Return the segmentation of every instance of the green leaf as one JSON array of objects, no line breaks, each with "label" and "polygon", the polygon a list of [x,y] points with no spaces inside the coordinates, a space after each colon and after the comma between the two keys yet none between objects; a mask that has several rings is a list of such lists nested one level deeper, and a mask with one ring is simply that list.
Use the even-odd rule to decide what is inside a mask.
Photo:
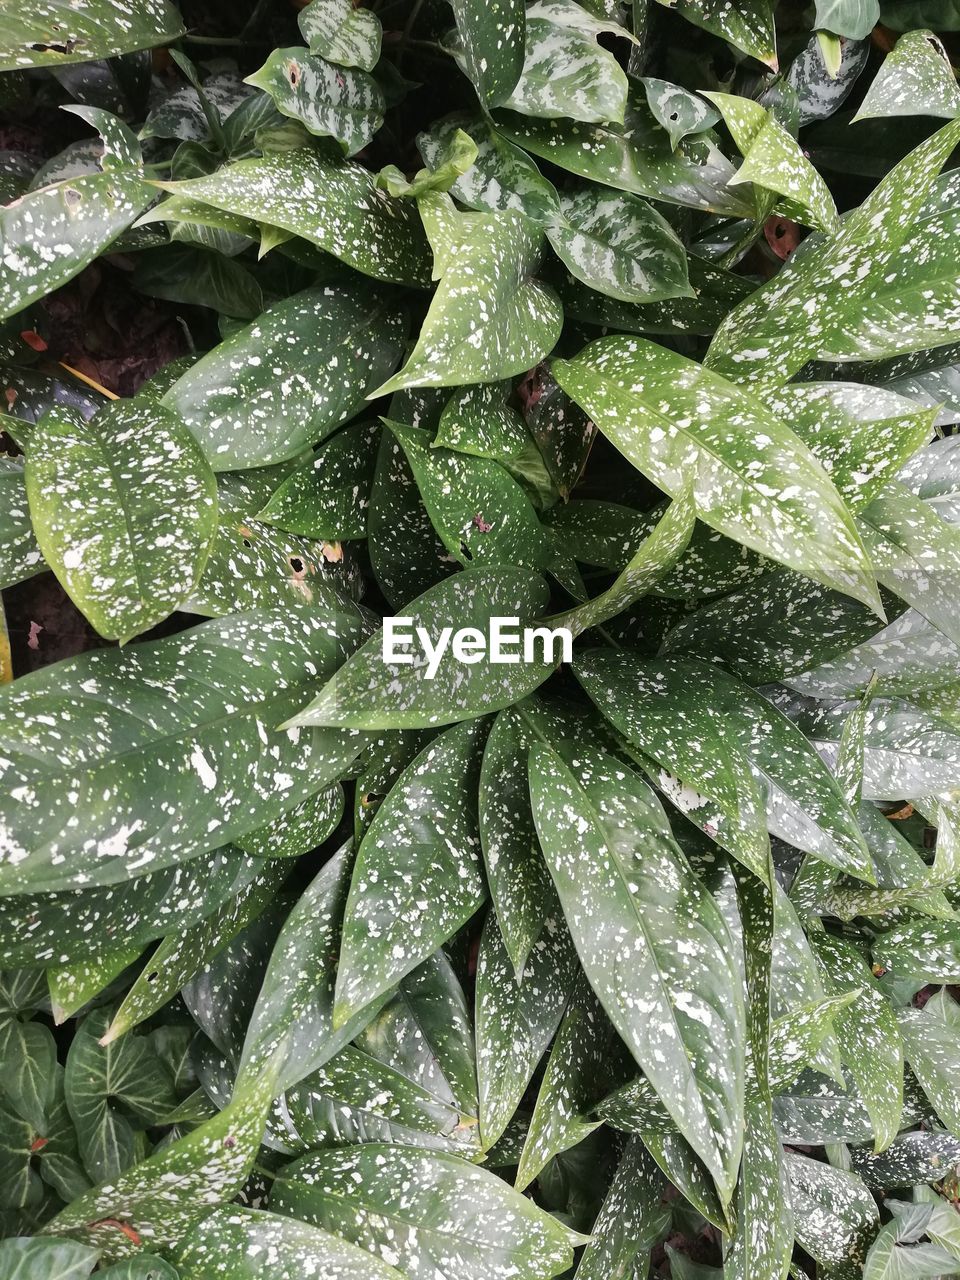
[{"label": "green leaf", "polygon": [[[6,858],[0,866],[0,892],[46,891],[106,885],[165,868],[272,820],[336,778],[361,747],[360,735],[316,731],[279,732],[273,727],[301,704],[313,682],[330,672],[360,637],[360,623],[348,615],[287,606],[284,610],[253,612],[207,623],[176,636],[127,649],[105,649],[62,662],[0,688],[0,721],[5,748],[2,765]],[[71,749],[65,752],[63,726],[69,724]],[[42,835],[37,826],[36,813],[44,814]]]},{"label": "green leaf", "polygon": [[0,270],[0,319],[11,316],[72,279],[124,232],[146,208],[151,199],[150,189],[136,173],[128,172],[89,173],[29,193],[0,209],[0,242],[4,250]]},{"label": "green leaf", "polygon": [[162,185],[165,189],[300,236],[366,275],[382,281],[425,286],[429,283],[429,247],[416,213],[408,201],[393,199],[377,188],[373,173],[350,161],[329,159],[314,151],[303,148],[269,153],[260,158],[236,161],[207,176]]},{"label": "green leaf", "polygon": [[477,384],[458,389],[443,408],[434,442],[435,446],[505,463],[521,454],[529,441],[522,416],[508,403],[512,389],[511,384],[506,381],[501,383]]},{"label": "green leaf", "polygon": [[[952,268],[933,251],[943,232],[936,218],[920,224],[915,238],[914,231],[938,171],[960,138],[960,125],[953,122],[937,132],[892,169],[860,207],[847,216],[837,234],[817,241],[730,313],[717,330],[707,355],[707,363],[718,371],[745,381],[786,382],[810,357],[828,360],[875,359],[951,340],[952,333],[938,293],[937,318],[926,322],[923,291],[941,271],[949,278]],[[837,277],[851,281],[847,288],[835,288]]]},{"label": "green leaf", "polygon": [[[233,334],[188,369],[165,394],[162,403],[180,414],[199,442],[215,471],[229,471],[262,466],[298,456],[306,446],[324,437],[360,409],[370,388],[395,365],[401,350],[403,327],[402,315],[394,303],[377,297],[372,288],[359,283],[310,289],[274,305],[253,324]],[[286,389],[281,405],[277,405],[274,389],[278,378]]]},{"label": "green leaf", "polygon": [[635,338],[613,337],[594,341],[573,360],[554,360],[552,373],[635,467],[675,498],[690,484],[698,517],[719,532],[826,585],[847,593],[880,611],[875,584],[852,519],[819,462],[797,436],[757,398],[717,374],[654,343]]},{"label": "green leaf", "polygon": [[663,1185],[653,1164],[639,1140],[633,1138],[625,1149],[592,1230],[592,1239],[582,1254],[576,1273],[577,1280],[609,1280],[613,1277],[645,1273],[652,1247],[669,1223],[669,1213],[661,1203]]},{"label": "green leaf", "polygon": [[695,296],[689,282],[686,253],[675,232],[661,215],[638,196],[587,186],[561,196],[559,215],[546,224],[546,234],[553,249],[574,277],[603,294],[625,302],[645,303],[670,298]]},{"label": "green leaf", "polygon": [[585,727],[582,715],[572,706],[553,704],[532,696],[498,713],[486,741],[479,783],[479,824],[486,876],[504,945],[518,977],[522,977],[527,958],[548,917],[556,915],[557,905],[550,875],[541,855],[529,800],[526,769],[528,751],[536,741],[549,741],[559,737],[578,737]]},{"label": "green leaf", "polygon": [[935,1006],[933,1011],[928,1008],[900,1010],[897,1016],[902,1039],[904,1056],[942,1122],[951,1133],[960,1136],[960,1100],[956,1090],[954,1065],[960,1041],[960,1028],[938,1017]]},{"label": "green leaf", "polygon": [[289,869],[280,859],[269,864],[236,896],[191,929],[165,938],[153,953],[124,998],[102,1039],[102,1043],[109,1044],[157,1012],[178,994],[181,988],[273,900]]},{"label": "green leaf", "polygon": [[816,10],[814,24],[817,29],[828,31],[849,40],[859,41],[866,38],[880,19],[880,7],[879,0],[816,0]]},{"label": "green leaf", "polygon": [[836,1012],[835,1026],[844,1064],[855,1083],[872,1122],[875,1136],[875,1150],[879,1152],[890,1146],[900,1127],[903,1104],[903,1054],[895,1013],[872,980],[866,964],[853,946],[841,939],[816,932],[810,938],[833,992],[857,991],[859,995],[853,1003]]},{"label": "green leaf", "polygon": [[344,67],[357,67],[364,71],[372,72],[380,56],[382,30],[379,18],[369,9],[353,7],[349,0],[313,0],[300,11],[298,21],[302,35],[307,42],[311,54],[318,54],[328,61]]},{"label": "green leaf", "polygon": [[12,1014],[4,1013],[0,1018],[0,1070],[3,1080],[3,1095],[16,1114],[31,1125],[36,1133],[41,1134],[46,1130],[48,1112],[53,1104],[57,1055],[57,1047],[49,1027],[35,1021],[22,1021]]},{"label": "green leaf", "polygon": [[875,1154],[865,1147],[850,1148],[851,1166],[871,1188],[913,1185],[942,1179],[946,1170],[960,1162],[960,1140],[946,1133],[919,1131],[901,1134],[886,1152]]},{"label": "green leaf", "polygon": [[[416,728],[447,724],[508,706],[534,690],[554,670],[552,661],[494,667],[487,663],[466,665],[458,662],[447,648],[432,678],[427,678],[428,665],[422,660],[410,664],[384,660],[384,638],[380,632],[372,637],[304,709],[289,722],[296,725],[329,724],[381,729]],[[426,630],[433,644],[445,628],[474,626],[485,631],[492,616],[519,617],[521,626],[541,614],[548,600],[543,579],[531,570],[502,566],[488,566],[459,572],[406,606],[412,634],[418,626]]]},{"label": "green leaf", "polygon": [[552,557],[552,548],[522,487],[497,461],[432,446],[429,432],[384,419],[384,423],[402,446],[437,534],[452,557],[467,565],[485,562],[525,566],[532,569],[544,569]]},{"label": "green leaf", "polygon": [[370,394],[371,398],[414,386],[456,386],[464,383],[497,381],[530,368],[551,351],[559,335],[563,314],[552,291],[530,277],[539,255],[543,234],[523,216],[513,212],[490,214],[458,213],[448,195],[432,193],[417,200],[434,255],[434,275],[439,281],[415,347],[402,369]]},{"label": "green leaf", "polygon": [[216,481],[198,444],[177,415],[159,406],[116,401],[85,422],[77,411],[50,410],[27,438],[25,480],[33,524],[42,553],[77,606],[105,638],[125,641],[157,624],[177,608],[199,580],[215,534],[217,514]]},{"label": "green leaf", "polygon": [[491,4],[477,4],[469,0],[452,0],[465,69],[482,104],[488,107],[497,107],[512,93],[523,69],[526,38],[526,8],[522,0],[498,0]]},{"label": "green leaf", "polygon": [[[115,1181],[143,1155],[138,1131],[159,1121],[177,1103],[170,1078],[144,1036],[129,1036],[117,1044],[102,1046],[99,1042],[110,1022],[109,1011],[98,1011],[85,1017],[72,1041],[65,1068],[65,1100],[76,1131],[83,1163],[93,1182]],[[129,1117],[140,1122],[136,1126]]]},{"label": "green leaf", "polygon": [[902,1277],[917,1280],[926,1277],[957,1274],[958,1264],[951,1254],[936,1244],[920,1243],[932,1209],[926,1205],[913,1205],[893,1217],[891,1221],[881,1228],[869,1250],[863,1268],[864,1280],[898,1280]]},{"label": "green leaf", "polygon": [[776,71],[778,66],[776,51],[772,3],[768,0],[739,0],[735,6],[714,0],[657,0],[662,4],[672,9],[690,22],[728,41],[737,48],[765,63]]},{"label": "green leaf", "polygon": [[99,1257],[95,1251],[75,1241],[58,1241],[21,1237],[0,1241],[0,1272],[10,1280],[84,1280],[92,1271]]},{"label": "green leaf", "polygon": [[688,546],[695,524],[694,504],[686,491],[671,503],[663,517],[644,541],[612,584],[598,596],[552,619],[553,624],[568,627],[575,636],[597,626],[620,613],[652,589],[674,568]]},{"label": "green leaf", "polygon": [[494,1175],[447,1154],[371,1144],[346,1149],[314,1152],[287,1166],[274,1184],[273,1207],[356,1242],[388,1262],[394,1262],[412,1280],[456,1280],[545,1280],[566,1270],[572,1262],[572,1247],[583,1240]]},{"label": "green leaf", "polygon": [[166,0],[123,0],[112,9],[108,20],[101,6],[88,0],[72,3],[61,0],[49,0],[32,11],[5,7],[0,44],[0,72],[32,67],[53,67],[112,57],[169,43],[183,35],[184,27],[178,10]]},{"label": "green leaf", "polygon": [[474,721],[449,729],[425,747],[401,776],[380,807],[359,848],[344,916],[333,1023],[338,1028],[422,962],[474,915],[486,896],[480,870],[480,846],[476,802],[480,755],[487,725]]},{"label": "green leaf", "polygon": [[589,987],[583,982],[582,989],[575,992],[567,1007],[549,1056],[520,1160],[515,1184],[518,1190],[524,1190],[555,1156],[578,1144],[603,1122],[596,1120],[584,1120],[582,1116],[604,1091],[605,1079],[615,1074],[616,1033]]},{"label": "green leaf", "polygon": [[4,588],[31,577],[44,570],[45,564],[31,523],[22,461],[4,457],[0,459],[0,544],[0,583]]},{"label": "green leaf", "polygon": [[380,426],[374,420],[352,424],[325,441],[310,460],[299,465],[272,493],[264,508],[257,513],[259,520],[284,530],[311,538],[334,540],[364,538],[367,532],[367,512]]},{"label": "green leaf", "polygon": [[483,1151],[489,1151],[507,1129],[542,1057],[557,1030],[576,974],[576,958],[568,933],[559,920],[548,918],[526,961],[522,974],[518,977],[508,954],[494,912],[487,914],[477,959],[475,1011],[480,1130]]},{"label": "green leaf", "polygon": [[879,70],[854,118],[854,122],[864,119],[905,115],[921,115],[953,119],[960,111],[960,94],[947,50],[931,30],[913,30],[901,36]]},{"label": "green leaf", "polygon": [[698,139],[674,153],[667,138],[650,111],[645,96],[630,100],[630,126],[623,130],[615,126],[559,121],[541,121],[516,114],[498,113],[496,129],[505,140],[579,176],[620,191],[697,209],[743,217],[751,212],[750,204],[738,193],[726,189],[735,169],[711,142]]},{"label": "green leaf", "polygon": [[672,149],[676,151],[679,142],[685,137],[708,131],[719,121],[719,114],[708,105],[704,98],[691,92],[679,85],[654,77],[645,76],[640,78],[643,85],[651,111],[657,121],[668,133]]},{"label": "green leaf", "polygon": [[853,1268],[862,1265],[869,1240],[880,1222],[875,1200],[860,1178],[841,1168],[791,1152],[785,1158],[795,1213],[795,1229],[800,1246],[822,1266]]},{"label": "green leaf", "polygon": [[115,945],[108,948],[95,949],[82,959],[64,967],[49,968],[46,972],[54,1020],[57,1025],[61,1025],[87,1006],[125,973],[140,957],[142,948],[135,946]]},{"label": "green leaf", "polygon": [[[375,1256],[338,1236],[295,1219],[253,1209],[233,1206],[219,1210],[196,1226],[174,1252],[182,1280],[202,1280],[215,1274],[223,1280],[299,1280],[303,1275],[336,1276],[337,1280],[398,1280],[399,1272]],[[322,4],[325,0],[314,0],[314,4]]]},{"label": "green leaf", "polygon": [[145,1252],[98,1273],[106,1280],[182,1280],[180,1273],[157,1255]]},{"label": "green leaf", "polygon": [[19,894],[0,897],[0,968],[27,965],[64,965],[88,956],[92,932],[108,944],[121,938],[131,946],[143,947],[154,939],[181,929],[187,930],[217,908],[251,878],[259,864],[229,846],[189,862],[118,885],[99,889],[74,890],[64,894]]},{"label": "green leaf", "polygon": [[236,1095],[230,1105],[186,1136],[160,1150],[113,1181],[80,1196],[44,1227],[44,1234],[78,1235],[103,1252],[104,1260],[111,1261],[130,1256],[142,1245],[168,1248],[176,1244],[196,1221],[233,1197],[245,1182],[258,1149],[274,1088],[275,1074],[269,1069],[245,1093]]},{"label": "green leaf", "polygon": [[385,106],[383,94],[377,82],[366,71],[338,67],[333,63],[302,48],[273,49],[263,67],[244,80],[267,93],[283,115],[301,121],[311,134],[335,138],[347,156],[356,154],[368,144],[382,125]]},{"label": "green leaf", "polygon": [[[960,529],[947,523],[937,512],[897,482],[892,482],[860,513],[858,523],[880,583],[901,597],[955,643],[960,641],[960,631],[954,606],[957,584],[960,580]],[[936,561],[936,572],[930,573],[930,564]]]},{"label": "green leaf", "polygon": [[[836,781],[809,741],[773,704],[713,666],[684,659],[665,658],[646,663],[622,654],[596,650],[580,659],[574,670],[597,707],[632,744],[664,766],[658,782],[669,798],[709,834],[764,879],[759,861],[766,846],[756,837],[757,818],[747,806],[752,795],[762,796],[769,830],[799,848],[862,879],[873,882],[871,858],[855,818]],[[687,785],[678,786],[673,773]],[[722,817],[711,812],[716,805]]]},{"label": "green leaf", "polygon": [[528,116],[568,119],[590,122],[623,121],[627,100],[627,79],[614,54],[596,42],[600,35],[618,35],[636,42],[636,38],[618,22],[604,20],[573,0],[539,0],[526,11],[526,56],[521,73],[510,94],[489,105],[503,105]]},{"label": "green leaf", "polygon": [[342,787],[335,785],[329,789],[315,793],[300,804],[283,814],[269,826],[252,830],[237,838],[237,846],[259,858],[297,858],[319,846],[336,831],[344,812],[344,797]]},{"label": "green leaf", "polygon": [[351,868],[349,846],[344,846],[319,872],[290,913],[272,951],[256,1004],[248,1020],[237,1082],[237,1091],[253,1087],[273,1060],[278,1093],[317,1070],[354,1037],[376,1012],[378,1006],[362,1009],[344,1025],[335,1029],[333,1017],[336,957]]},{"label": "green leaf", "polygon": [[768,113],[760,104],[744,98],[722,93],[704,92],[719,110],[744,158],[743,164],[731,180],[732,184],[752,183],[756,186],[784,197],[791,213],[806,224],[833,235],[839,228],[839,215],[826,183],[806,157],[795,139],[776,118],[772,111]]},{"label": "green leaf", "polygon": [[[539,835],[582,965],[608,1016],[653,1084],[678,1127],[710,1169],[722,1197],[730,1198],[739,1164],[743,1098],[744,1015],[731,938],[715,903],[688,867],[652,790],[637,776],[604,753],[588,748],[565,752],[572,765],[545,744],[537,744],[530,753],[531,796]],[[570,841],[572,826],[579,839]]]}]

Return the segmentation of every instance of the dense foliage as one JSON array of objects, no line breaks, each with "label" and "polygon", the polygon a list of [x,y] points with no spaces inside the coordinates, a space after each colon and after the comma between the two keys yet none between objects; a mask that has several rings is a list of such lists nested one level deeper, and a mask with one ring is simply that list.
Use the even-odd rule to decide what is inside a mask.
[{"label": "dense foliage", "polygon": [[[960,1271],[960,618],[960,448],[946,429],[960,417],[960,95],[951,63],[960,21],[955,0],[371,0],[202,0],[3,0],[0,4],[0,381],[5,428],[0,487],[0,891],[0,1280],[550,1280],[716,1280],[909,1280]],[[381,617],[403,615],[430,638],[498,617],[571,630],[574,652],[498,666],[479,653],[385,663]]]}]

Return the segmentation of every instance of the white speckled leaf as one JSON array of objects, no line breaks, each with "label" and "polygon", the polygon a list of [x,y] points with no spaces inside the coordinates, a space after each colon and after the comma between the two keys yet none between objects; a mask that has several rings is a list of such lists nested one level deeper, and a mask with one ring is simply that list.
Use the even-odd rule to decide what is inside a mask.
[{"label": "white speckled leaf", "polygon": [[663,810],[648,785],[612,757],[590,748],[564,751],[567,761],[545,744],[536,745],[530,755],[531,794],[538,833],[584,970],[601,1003],[683,1134],[710,1169],[725,1200],[732,1194],[741,1155],[745,1028],[740,979],[733,957],[733,943],[715,903],[694,875],[673,838]]},{"label": "white speckled leaf", "polygon": [[126,994],[104,1034],[102,1042],[109,1044],[143,1022],[176,997],[180,990],[273,901],[290,870],[289,864],[280,859],[262,864],[261,869],[240,892],[192,928],[166,937],[151,955]]},{"label": "white speckled leaf", "polygon": [[[762,696],[711,664],[667,657],[646,663],[607,651],[597,651],[580,659],[575,668],[579,679],[605,716],[635,745],[700,792],[711,796],[733,817],[739,796],[726,788],[740,770],[726,761],[744,760],[766,808],[766,826],[775,835],[858,878],[874,883],[871,859],[855,817],[836,780],[813,747],[791,721]],[[665,792],[701,826],[703,796],[674,797],[668,785]],[[707,832],[720,843],[725,843],[723,830]],[[744,788],[739,799],[746,818],[744,799],[752,793]]]},{"label": "white speckled leaf", "polygon": [[[173,138],[185,141],[205,141],[211,138],[211,118],[215,121],[227,117],[252,94],[241,81],[234,66],[214,72],[201,82],[194,68],[181,62],[177,64],[186,75],[188,68],[192,78],[190,83],[182,84],[153,105],[140,132],[141,139],[152,137]],[[197,89],[197,84],[201,87],[206,104],[206,110]],[[208,160],[204,172],[213,162]]]},{"label": "white speckled leaf", "polygon": [[479,803],[480,830],[486,875],[504,944],[518,976],[522,976],[526,959],[548,916],[555,915],[558,909],[550,876],[540,852],[530,807],[526,771],[527,754],[535,741],[580,736],[586,727],[583,715],[576,706],[545,701],[532,696],[501,712],[493,723],[485,748],[480,778]]},{"label": "white speckled leaf", "polygon": [[923,983],[960,981],[960,929],[954,921],[907,920],[882,933],[873,941],[872,954],[875,963],[893,972],[895,976],[910,978]]},{"label": "white speckled leaf", "polygon": [[382,89],[366,71],[340,67],[302,48],[273,49],[263,67],[244,81],[266,92],[283,115],[298,120],[314,135],[333,137],[341,146],[347,156],[354,155],[370,142],[382,124],[385,105]]},{"label": "white speckled leaf", "polygon": [[518,1190],[525,1190],[554,1157],[576,1146],[603,1122],[581,1118],[605,1089],[606,1078],[613,1074],[618,1037],[596,998],[581,978],[581,988],[571,998],[549,1055],[519,1163],[515,1184]]},{"label": "white speckled leaf", "polygon": [[956,605],[960,576],[960,528],[947,523],[936,511],[894,480],[859,514],[858,524],[880,582],[908,603],[954,643],[960,643],[960,625]]},{"label": "white speckled leaf", "polygon": [[378,296],[373,286],[360,282],[312,288],[273,305],[253,323],[233,334],[194,364],[167,390],[162,403],[180,413],[218,472],[266,465],[297,456],[304,448],[327,435],[362,407],[366,393],[395,366],[403,346],[403,317],[395,302]]},{"label": "white speckled leaf", "polygon": [[577,972],[576,955],[563,921],[548,917],[529,954],[519,980],[506,949],[495,913],[491,910],[485,923],[477,960],[475,1021],[481,1142],[484,1152],[493,1147],[507,1129],[542,1057],[558,1027]]},{"label": "white speckled leaf", "polygon": [[948,54],[939,38],[931,30],[913,30],[901,36],[882,64],[854,118],[854,122],[868,118],[920,115],[953,119],[960,111],[960,93]]},{"label": "white speckled leaf", "polygon": [[580,404],[629,461],[674,498],[690,485],[698,518],[721,533],[832,588],[845,592],[880,611],[876,585],[854,523],[835,487],[809,448],[755,396],[706,368],[655,343],[632,337],[609,337],[590,343],[574,360],[554,360],[552,372],[566,392]]},{"label": "white speckled leaf", "polygon": [[270,821],[337,777],[363,745],[359,734],[313,730],[282,732],[273,727],[300,704],[315,681],[330,673],[361,637],[355,618],[291,605],[280,611],[256,611],[205,624],[169,638],[122,649],[102,649],[48,667],[0,688],[0,726],[5,746],[2,773],[0,893],[106,885],[159,870],[227,843],[232,837]]},{"label": "white speckled leaf", "polygon": [[313,0],[300,11],[298,22],[301,32],[309,47],[310,53],[319,55],[328,61],[344,67],[356,67],[371,73],[380,57],[382,30],[380,20],[370,9],[353,6],[350,0]]},{"label": "white speckled leaf", "polygon": [[46,567],[31,523],[22,461],[7,457],[0,457],[0,587],[4,588],[42,572]]},{"label": "white speckled leaf", "polygon": [[[448,724],[513,704],[543,683],[555,667],[545,661],[512,665],[466,664],[457,661],[448,647],[431,681],[426,679],[427,663],[422,653],[416,653],[413,665],[383,661],[383,635],[376,633],[305,708],[292,717],[290,724],[324,724],[378,729],[417,728]],[[492,616],[519,617],[521,626],[540,617],[549,599],[543,577],[531,570],[505,566],[490,566],[460,571],[406,606],[404,615],[412,618],[411,628],[424,627],[434,645],[444,628],[474,627],[485,632]]]},{"label": "white speckled leaf", "polygon": [[311,1275],[329,1280],[400,1280],[400,1273],[384,1262],[338,1236],[292,1218],[254,1209],[233,1206],[219,1210],[196,1226],[174,1251],[180,1280],[262,1280],[300,1280]]},{"label": "white speckled leaf", "polygon": [[814,33],[804,48],[794,59],[787,73],[787,83],[797,94],[800,125],[829,117],[842,106],[867,62],[870,49],[869,41],[844,39],[841,43],[841,63],[835,75],[831,75],[826,66],[819,41]]},{"label": "white speckled leaf", "polygon": [[771,0],[736,0],[735,4],[727,0],[657,0],[662,4],[672,9],[694,24],[718,36],[776,70],[777,64],[773,10],[774,6]]},{"label": "white speckled leaf", "polygon": [[337,952],[342,914],[347,894],[352,861],[347,845],[325,864],[291,911],[276,942],[246,1033],[237,1082],[238,1090],[259,1080],[268,1062],[276,1056],[277,1094],[318,1069],[360,1032],[380,1006],[362,1009],[342,1027],[334,1030],[333,1015]]},{"label": "white speckled leaf", "polygon": [[477,784],[486,723],[476,720],[451,728],[427,745],[402,774],[380,807],[359,848],[344,915],[333,1019],[336,1028],[390,988],[430,955],[475,914],[487,895],[480,869],[480,844],[477,813]]},{"label": "white speckled leaf", "polygon": [[114,1180],[79,1197],[44,1227],[44,1234],[78,1235],[100,1250],[107,1262],[132,1255],[142,1244],[162,1247],[175,1245],[199,1218],[232,1199],[245,1181],[257,1153],[274,1087],[274,1074],[267,1069],[244,1094],[237,1094],[231,1104],[197,1129],[143,1161]]},{"label": "white speckled leaf", "polygon": [[183,22],[177,9],[165,0],[113,0],[106,6],[94,0],[43,0],[27,8],[14,4],[5,4],[0,20],[0,72],[31,67],[54,67],[112,57],[169,43],[183,35]]},{"label": "white speckled leaf", "polygon": [[671,82],[654,77],[640,77],[651,110],[658,123],[667,131],[673,150],[684,137],[709,130],[719,121],[719,114],[699,95]]},{"label": "white speckled leaf", "polygon": [[794,1217],[783,1150],[773,1121],[768,1066],[774,940],[776,936],[776,905],[770,889],[752,874],[734,866],[737,904],[742,929],[747,1005],[747,1038],[745,1124],[742,1161],[734,1205],[736,1220],[724,1258],[724,1280],[784,1280],[791,1262],[794,1236]]},{"label": "white speckled leaf", "polygon": [[561,197],[559,217],[547,223],[546,232],[550,244],[572,275],[600,293],[627,302],[651,302],[667,298],[695,296],[689,282],[686,253],[677,235],[663,217],[638,196],[595,187],[583,187]]},{"label": "white speckled leaf", "polygon": [[375,176],[357,163],[326,158],[313,150],[302,149],[271,152],[258,159],[239,160],[207,176],[162,185],[165,189],[300,236],[364,274],[390,282],[426,286],[430,280],[429,247],[417,214],[409,201],[392,198],[376,186]]},{"label": "white speckled leaf", "polygon": [[338,783],[329,788],[315,793],[265,827],[256,828],[237,837],[237,847],[258,858],[297,858],[320,846],[337,828],[343,815],[345,804],[343,789]]},{"label": "white speckled leaf", "polygon": [[262,493],[246,484],[243,473],[232,472],[218,476],[219,515],[218,528],[203,574],[183,607],[202,616],[221,616],[254,608],[270,608],[288,604],[310,604],[348,613],[358,611],[350,596],[354,583],[341,546],[285,532],[252,517],[262,501]]},{"label": "white speckled leaf", "polygon": [[108,944],[120,939],[132,947],[145,947],[151,940],[180,930],[187,931],[250,881],[259,864],[228,845],[215,853],[120,884],[99,889],[73,890],[63,894],[19,894],[0,897],[0,968],[63,965],[79,960],[90,952],[90,938],[93,931]]},{"label": "white speckled leaf", "polygon": [[412,353],[400,371],[370,394],[370,398],[415,386],[458,386],[466,383],[497,381],[530,368],[551,351],[560,333],[563,313],[553,291],[531,278],[541,250],[542,232],[521,215],[513,212],[485,213],[458,213],[448,195],[432,192],[417,201],[434,253],[434,273],[439,282]]},{"label": "white speckled leaf", "polygon": [[661,1202],[664,1185],[642,1144],[636,1137],[626,1146],[592,1230],[593,1239],[582,1254],[575,1280],[610,1280],[614,1277],[646,1274],[651,1248],[669,1223],[669,1212]]},{"label": "white speckled leaf", "polygon": [[272,1207],[343,1236],[399,1269],[411,1280],[547,1280],[570,1267],[573,1247],[584,1240],[491,1173],[446,1154],[374,1144],[312,1153],[287,1166],[273,1187]]},{"label": "white speckled leaf", "polygon": [[515,458],[522,453],[529,440],[523,418],[508,402],[512,389],[510,381],[499,383],[478,384],[458,389],[446,404],[441,414],[434,442],[436,446],[502,462]]},{"label": "white speckled leaf", "polygon": [[744,157],[743,163],[731,181],[732,185],[750,183],[784,197],[788,201],[792,213],[798,214],[805,224],[832,234],[839,229],[839,215],[827,184],[807,158],[797,142],[772,113],[766,112],[758,103],[723,93],[705,92],[705,96],[719,109]]},{"label": "white speckled leaf", "polygon": [[954,1173],[960,1165],[960,1139],[941,1131],[934,1130],[902,1133],[887,1151],[875,1155],[868,1147],[853,1147],[850,1151],[851,1166],[871,1188],[901,1187],[942,1180]]},{"label": "white speckled leaf", "polygon": [[465,70],[484,106],[489,107],[500,105],[514,89],[523,69],[526,37],[526,0],[451,0]]},{"label": "white speckled leaf", "polygon": [[735,308],[719,326],[706,357],[708,365],[734,378],[775,384],[788,380],[809,359],[845,360],[883,357],[951,341],[955,336],[953,291],[947,307],[938,292],[935,306],[923,294],[942,273],[948,281],[957,275],[952,251],[941,245],[943,214],[918,222],[937,173],[960,138],[960,124],[953,122],[937,132],[893,168],[858,209],[847,215],[837,235],[817,241],[809,250],[792,258],[773,279]]},{"label": "white speckled leaf", "polygon": [[863,958],[849,942],[817,932],[810,938],[833,992],[858,991],[858,999],[836,1013],[835,1026],[842,1059],[861,1096],[874,1126],[875,1151],[881,1151],[890,1145],[900,1126],[903,1103],[903,1054],[895,1013],[873,981]]},{"label": "white speckled leaf", "polygon": [[121,943],[86,951],[83,958],[67,966],[47,968],[46,973],[54,1021],[58,1026],[71,1018],[103,992],[139,959],[142,948]]},{"label": "white speckled leaf", "polygon": [[551,619],[551,625],[568,627],[576,636],[614,617],[648,592],[673,569],[689,544],[695,522],[694,506],[688,490],[674,500],[651,532],[644,540],[612,584],[598,596]]},{"label": "white speckled leaf", "polygon": [[491,563],[545,569],[552,559],[553,550],[524,489],[502,465],[490,459],[435,446],[428,431],[383,419],[385,424],[402,446],[435,529],[451,557],[467,566],[474,563]]},{"label": "white speckled leaf", "polygon": [[726,188],[735,168],[713,143],[695,138],[684,144],[675,152],[651,113],[644,97],[630,102],[631,113],[639,108],[643,113],[637,123],[624,131],[614,126],[561,121],[541,121],[514,113],[498,112],[495,128],[507,141],[584,178],[626,192],[679,205],[742,217],[751,214],[751,204],[745,196]]},{"label": "white speckled leaf", "polygon": [[376,420],[352,424],[325,441],[312,458],[301,464],[275,488],[257,518],[267,524],[305,537],[333,541],[366,537],[367,514],[380,428]]},{"label": "white speckled leaf", "polygon": [[619,23],[596,16],[574,0],[539,0],[526,10],[526,55],[521,74],[510,95],[497,103],[528,116],[579,120],[589,122],[623,121],[627,100],[627,79],[614,54],[596,41],[599,35],[618,35],[636,42],[636,38]]},{"label": "white speckled leaf", "polygon": [[819,1160],[815,1160],[790,1151],[785,1158],[795,1212],[795,1229],[800,1246],[821,1265],[850,1268],[862,1266],[868,1243],[879,1225],[879,1216],[875,1200],[863,1181],[856,1175]]},{"label": "white speckled leaf", "polygon": [[0,318],[10,317],[73,278],[135,221],[152,200],[151,190],[136,172],[89,173],[27,194],[0,209]]},{"label": "white speckled leaf", "polygon": [[79,609],[105,638],[125,641],[159,623],[185,600],[201,575],[216,533],[217,499],[215,478],[196,440],[176,414],[157,405],[115,401],[84,421],[79,412],[62,409],[49,410],[26,438],[25,480],[32,522],[43,556]]},{"label": "white speckled leaf", "polygon": [[468,207],[482,212],[510,210],[521,212],[536,221],[545,222],[555,215],[559,207],[559,195],[552,183],[542,176],[533,160],[522,150],[501,136],[490,121],[475,116],[456,114],[432,126],[431,130],[418,135],[417,145],[426,162],[435,168],[449,149],[457,130],[462,130],[476,143],[477,155],[473,164],[450,188],[451,194]]},{"label": "white speckled leaf", "polygon": [[955,1075],[960,1045],[960,1028],[938,1016],[935,1005],[933,1009],[899,1009],[897,1016],[905,1058],[944,1126],[955,1135],[960,1136],[960,1097],[957,1093]]},{"label": "white speckled leaf", "polygon": [[804,1067],[817,1065],[817,1054],[824,1041],[831,1033],[835,1014],[858,997],[859,993],[855,991],[804,1004],[797,1004],[793,1009],[772,1021],[770,1030],[768,1067],[770,1087],[773,1092],[784,1092],[801,1072]]}]

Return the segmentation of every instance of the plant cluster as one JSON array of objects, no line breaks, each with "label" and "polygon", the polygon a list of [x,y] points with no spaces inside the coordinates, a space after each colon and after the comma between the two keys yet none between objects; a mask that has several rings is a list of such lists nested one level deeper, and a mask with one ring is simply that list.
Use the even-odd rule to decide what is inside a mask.
[{"label": "plant cluster", "polygon": [[[0,856],[0,1280],[647,1280],[920,1280],[960,1271],[960,564],[960,188],[957,0],[312,0],[304,6],[273,0],[1,0],[0,12],[0,382],[5,448],[0,467]],[[410,663],[384,659],[382,618],[432,637],[505,619],[570,631],[573,661],[464,662],[456,644]]]}]

